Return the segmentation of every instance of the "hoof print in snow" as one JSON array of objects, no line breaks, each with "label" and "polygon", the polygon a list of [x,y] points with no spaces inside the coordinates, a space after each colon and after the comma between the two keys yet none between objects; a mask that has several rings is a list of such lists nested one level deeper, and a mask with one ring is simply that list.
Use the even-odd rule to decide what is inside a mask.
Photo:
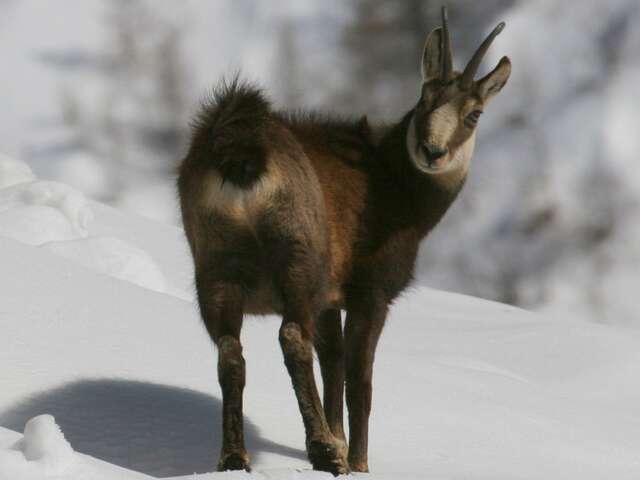
[{"label": "hoof print in snow", "polygon": [[244,470],[250,472],[251,470],[249,464],[249,458],[246,452],[233,452],[222,455],[218,464],[218,471]]},{"label": "hoof print in snow", "polygon": [[313,440],[309,443],[307,447],[309,459],[312,465],[314,470],[326,471],[332,473],[334,476],[351,473],[346,458],[346,445],[338,443],[338,441],[330,441],[326,442]]}]

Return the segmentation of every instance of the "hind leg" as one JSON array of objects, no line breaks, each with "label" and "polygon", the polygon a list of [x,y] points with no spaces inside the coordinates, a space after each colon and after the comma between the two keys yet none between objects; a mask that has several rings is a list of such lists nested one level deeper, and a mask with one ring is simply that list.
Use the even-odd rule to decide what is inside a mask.
[{"label": "hind leg", "polygon": [[245,384],[245,362],[240,341],[240,332],[242,324],[244,295],[242,286],[228,279],[220,278],[216,270],[205,268],[196,273],[196,283],[201,314],[207,329],[218,350],[218,376],[223,398],[223,410],[222,414],[223,438],[218,470],[249,470],[249,458],[244,444],[243,423],[243,391]]},{"label": "hind leg", "polygon": [[287,369],[290,375],[305,428],[307,453],[314,469],[326,471],[336,474],[348,473],[348,467],[346,459],[347,448],[345,442],[335,437],[331,432],[324,413],[313,375],[312,340],[301,326],[301,322],[294,316],[285,316],[280,331],[280,341]]},{"label": "hind leg", "polygon": [[[319,260],[300,255],[295,258],[289,258],[279,280],[284,303],[283,319],[279,337],[286,367],[290,375],[305,428],[307,452],[314,469],[331,472],[335,475],[349,472],[346,458],[346,445],[344,441],[336,438],[329,428],[315,382],[313,370],[313,330],[316,318],[319,313],[317,294],[323,290],[317,279],[323,271]],[[286,249],[289,252],[301,252],[294,247]]]},{"label": "hind leg", "polygon": [[315,346],[321,369],[324,390],[323,403],[325,415],[331,432],[339,439],[345,441],[345,435],[343,425],[343,410],[345,374],[343,337],[340,310],[331,309],[322,313],[316,324]]}]

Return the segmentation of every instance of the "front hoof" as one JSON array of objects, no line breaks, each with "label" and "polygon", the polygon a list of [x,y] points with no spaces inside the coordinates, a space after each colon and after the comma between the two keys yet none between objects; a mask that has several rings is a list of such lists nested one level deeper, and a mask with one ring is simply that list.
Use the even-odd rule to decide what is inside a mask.
[{"label": "front hoof", "polygon": [[335,476],[350,473],[349,466],[346,457],[347,448],[346,443],[336,439],[328,441],[311,441],[307,446],[308,455],[314,470],[325,471],[331,473]]},{"label": "front hoof", "polygon": [[350,462],[350,467],[352,472],[369,473],[369,470],[367,462]]},{"label": "front hoof", "polygon": [[250,471],[248,454],[244,451],[235,451],[231,452],[222,454],[218,464],[218,471],[239,470],[244,470],[248,472]]}]

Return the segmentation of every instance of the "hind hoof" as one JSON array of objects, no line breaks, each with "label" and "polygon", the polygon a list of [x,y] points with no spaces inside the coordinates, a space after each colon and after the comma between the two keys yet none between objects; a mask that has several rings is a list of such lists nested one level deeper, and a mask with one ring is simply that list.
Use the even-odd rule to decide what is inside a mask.
[{"label": "hind hoof", "polygon": [[241,470],[250,471],[248,454],[244,451],[235,451],[224,454],[222,454],[218,464],[218,471]]},{"label": "hind hoof", "polygon": [[346,443],[336,439],[326,441],[322,441],[312,440],[307,446],[308,455],[314,470],[325,471],[331,473],[335,476],[350,473],[350,471],[346,456],[347,450]]}]

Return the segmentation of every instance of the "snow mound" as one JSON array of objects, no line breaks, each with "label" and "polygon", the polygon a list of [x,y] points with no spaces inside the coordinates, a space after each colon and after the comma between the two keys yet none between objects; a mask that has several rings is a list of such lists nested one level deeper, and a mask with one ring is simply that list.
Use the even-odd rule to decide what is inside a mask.
[{"label": "snow mound", "polygon": [[46,243],[43,248],[95,271],[121,279],[155,291],[163,292],[167,290],[167,283],[165,277],[156,263],[148,253],[118,238],[112,237],[94,237],[80,240]]},{"label": "snow mound", "polygon": [[72,240],[77,237],[77,234],[63,214],[57,210],[52,208],[41,206],[31,206],[12,209],[6,212],[0,213],[0,236],[11,238],[30,245],[37,246],[52,241]]},{"label": "snow mound", "polygon": [[26,164],[13,159],[4,155],[0,154],[0,189],[17,184],[35,180],[35,177],[30,167]]},{"label": "snow mound", "polygon": [[[85,195],[70,186],[52,181],[40,181],[35,178],[30,168],[25,163],[0,155],[0,235],[29,245],[41,247],[57,255],[95,271],[153,290],[182,297],[189,297],[177,288],[168,286],[165,275],[149,253],[142,249],[139,242],[131,243],[106,232],[90,234],[89,228],[94,220],[94,208]],[[96,175],[94,185],[98,185],[100,175]],[[76,157],[72,162],[85,162]]]},{"label": "snow mound", "polygon": [[41,465],[44,474],[58,475],[65,472],[74,462],[74,452],[71,446],[65,438],[60,428],[56,423],[54,417],[50,415],[40,415],[29,420],[25,426],[23,438],[16,445],[16,449],[22,452],[27,462],[36,462]]},{"label": "snow mound", "polygon": [[120,468],[74,451],[65,438],[55,420],[51,415],[41,415],[27,420],[23,435],[13,431],[0,427],[0,480],[41,480],[53,478],[61,480],[151,480],[148,476]]},{"label": "snow mound", "polygon": [[[0,190],[0,235],[11,238],[34,246],[38,246],[51,241],[71,240],[88,236],[88,227],[93,218],[93,213],[85,196],[73,188],[63,184],[49,181],[32,181],[15,184],[7,188]],[[16,174],[13,179],[19,178]]]}]

